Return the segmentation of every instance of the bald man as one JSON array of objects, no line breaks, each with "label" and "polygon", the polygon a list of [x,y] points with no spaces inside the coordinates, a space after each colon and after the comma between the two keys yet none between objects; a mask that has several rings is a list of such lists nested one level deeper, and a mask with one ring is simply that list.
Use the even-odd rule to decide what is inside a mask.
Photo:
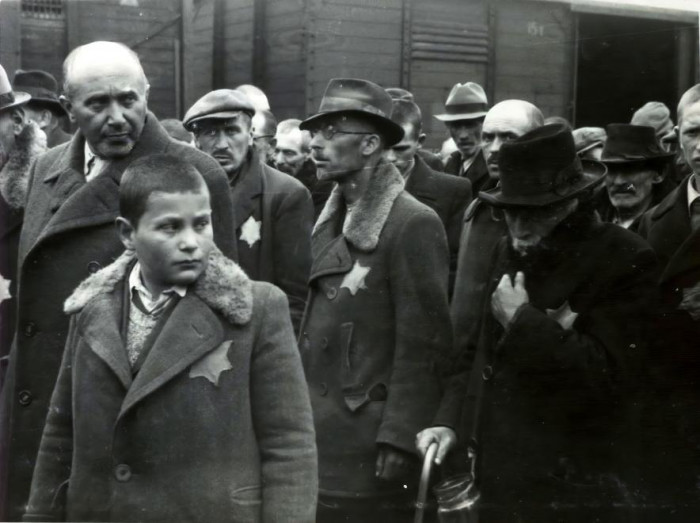
[{"label": "bald man", "polygon": [[[508,233],[503,215],[477,198],[467,208],[460,240],[455,283],[451,305],[454,339],[454,352],[460,357],[467,349],[469,338],[479,320],[484,292],[488,286],[488,276],[494,249],[503,235]],[[507,100],[494,105],[487,113],[483,122],[481,148],[486,159],[490,180],[481,190],[493,189],[498,183],[500,173],[497,160],[502,145],[544,124],[544,117],[540,110],[529,102],[518,100]],[[420,451],[425,452],[431,441],[439,441],[438,458],[441,462],[456,440],[453,423],[459,421],[463,398],[446,396],[442,402],[441,408],[435,420],[436,426],[425,430],[419,435],[417,443]],[[471,387],[475,380],[470,380]]]},{"label": "bald man", "polygon": [[[61,101],[79,130],[70,141],[50,150],[34,163],[30,173],[29,191],[19,249],[19,284],[17,332],[11,353],[7,379],[3,390],[0,444],[0,520],[20,520],[27,500],[35,460],[50,399],[60,365],[68,329],[68,319],[63,313],[63,302],[80,282],[118,257],[124,248],[113,228],[118,212],[118,193],[122,172],[135,160],[153,153],[168,154],[195,166],[205,179],[211,195],[212,221],[215,242],[228,257],[236,257],[235,220],[226,176],[216,161],[203,153],[171,139],[147,106],[149,86],[137,55],[124,45],[111,42],[94,42],[74,49],[64,62],[64,94]],[[119,347],[119,333],[112,343],[96,347],[107,364],[115,369],[116,384],[131,377],[128,367],[119,366],[126,362],[114,357]]]}]

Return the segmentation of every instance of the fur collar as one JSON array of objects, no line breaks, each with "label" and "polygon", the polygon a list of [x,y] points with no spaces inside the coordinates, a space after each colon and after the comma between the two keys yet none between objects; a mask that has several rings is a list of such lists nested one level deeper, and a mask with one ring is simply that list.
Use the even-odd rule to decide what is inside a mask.
[{"label": "fur collar", "polygon": [[47,150],[47,139],[45,133],[33,122],[29,122],[17,137],[15,141],[15,146],[9,154],[7,161],[0,171],[0,193],[10,207],[15,210],[20,210],[25,207],[27,195],[29,172],[31,164],[36,158]]},{"label": "fur collar", "polygon": [[[359,199],[350,215],[345,218],[342,231],[347,240],[356,248],[361,251],[370,252],[377,248],[379,238],[395,200],[404,189],[404,180],[400,173],[392,164],[380,163],[375,170],[371,177],[365,194]],[[314,234],[322,224],[338,219],[345,207],[344,200],[338,184],[332,191],[320,215],[314,228]]]},{"label": "fur collar", "polygon": [[[194,293],[210,307],[220,313],[229,321],[237,325],[244,325],[250,321],[252,313],[252,282],[237,264],[224,256],[217,248],[211,252],[206,271],[188,291]],[[133,251],[126,251],[111,264],[84,280],[64,303],[64,310],[67,315],[79,312],[92,300],[100,295],[110,293],[115,290],[119,282],[128,277],[127,272],[135,258]]]}]

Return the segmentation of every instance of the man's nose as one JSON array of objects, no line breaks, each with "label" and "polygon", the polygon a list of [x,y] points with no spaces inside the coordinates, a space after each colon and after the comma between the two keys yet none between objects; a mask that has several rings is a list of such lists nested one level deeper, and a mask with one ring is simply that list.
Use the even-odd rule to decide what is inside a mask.
[{"label": "man's nose", "polygon": [[393,163],[396,161],[396,156],[395,152],[391,149],[387,149],[384,153],[385,160],[388,162]]},{"label": "man's nose", "polygon": [[223,131],[217,133],[215,137],[214,146],[215,150],[223,150],[228,149],[229,145],[225,135]]},{"label": "man's nose", "polygon": [[275,163],[279,165],[284,163],[284,155],[283,157],[282,153],[275,153],[273,157]]},{"label": "man's nose", "polygon": [[108,107],[108,123],[111,125],[123,125],[126,121],[122,109],[121,105],[116,101],[112,101]]}]

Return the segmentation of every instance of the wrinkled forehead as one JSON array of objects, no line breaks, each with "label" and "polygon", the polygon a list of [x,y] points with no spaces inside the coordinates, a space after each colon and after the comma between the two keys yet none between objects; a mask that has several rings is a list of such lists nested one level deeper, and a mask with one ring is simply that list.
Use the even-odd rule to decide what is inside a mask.
[{"label": "wrinkled forehead", "polygon": [[304,138],[303,133],[299,128],[295,128],[286,131],[278,132],[276,136],[277,146],[278,149],[284,149],[293,150],[297,152],[301,152],[304,144]]},{"label": "wrinkled forehead", "polygon": [[535,121],[530,111],[516,105],[509,105],[500,107],[497,106],[491,109],[484,118],[483,132],[495,134],[504,133],[521,135],[535,127]]},{"label": "wrinkled forehead", "polygon": [[67,79],[67,84],[71,90],[100,90],[133,91],[143,94],[147,87],[147,82],[144,74],[139,65],[128,61],[109,63],[105,62],[90,66],[82,62],[77,62],[70,68]]}]

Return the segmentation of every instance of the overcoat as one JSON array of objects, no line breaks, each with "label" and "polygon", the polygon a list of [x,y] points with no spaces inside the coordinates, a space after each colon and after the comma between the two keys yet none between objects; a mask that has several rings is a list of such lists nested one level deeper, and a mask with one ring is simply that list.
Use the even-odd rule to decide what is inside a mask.
[{"label": "overcoat", "polygon": [[[658,285],[660,302],[656,322],[654,369],[657,427],[661,434],[650,441],[654,455],[663,456],[663,463],[656,470],[668,473],[664,475],[666,486],[672,486],[668,494],[678,504],[688,501],[694,506],[694,518],[700,517],[700,505],[697,494],[697,478],[700,473],[700,462],[697,458],[700,447],[700,387],[698,380],[700,373],[700,287],[700,231],[691,231],[687,191],[689,181],[689,176],[658,205],[643,215],[638,231],[650,244],[659,258],[661,269]],[[659,447],[658,442],[666,439],[673,441],[665,449]]]},{"label": "overcoat", "polygon": [[[380,164],[372,175],[366,193],[356,204],[349,218],[345,218],[345,204],[338,186],[334,189],[315,227],[312,239],[313,262],[310,279],[310,295],[301,330],[300,345],[313,407],[319,455],[320,495],[334,497],[368,497],[392,494],[403,491],[405,482],[385,482],[374,477],[379,444],[387,444],[408,453],[415,453],[415,434],[429,425],[440,398],[439,374],[442,360],[450,346],[450,325],[447,301],[448,251],[443,227],[435,212],[405,192],[402,177],[392,164]],[[413,487],[418,482],[416,477],[408,480]]]},{"label": "overcoat", "polygon": [[108,521],[313,522],[316,506],[317,468],[312,415],[302,368],[283,293],[267,282],[251,282],[235,263],[214,251],[207,270],[175,306],[137,374],[132,375],[123,335],[124,302],[130,294],[124,289],[135,260],[127,253],[80,285],[66,303],[66,312],[72,315],[69,336],[41,443],[26,520]]},{"label": "overcoat", "polygon": [[[473,193],[477,195],[479,191],[487,190],[484,186],[489,184],[490,179],[486,162],[483,151],[479,150],[475,159],[467,171],[463,176],[471,180]],[[462,164],[462,159],[460,151],[454,151],[448,158],[445,164],[444,172],[451,175],[460,176],[460,172]]]},{"label": "overcoat", "polygon": [[[657,262],[653,252],[645,240],[615,225],[602,223],[595,212],[580,210],[563,222],[551,237],[548,251],[533,262],[514,254],[505,236],[494,253],[488,293],[484,295],[478,340],[471,341],[461,361],[469,380],[481,380],[480,395],[466,397],[467,381],[453,381],[450,389],[460,389],[464,410],[454,409],[451,415],[463,417],[460,423],[446,414],[449,401],[444,401],[436,422],[461,427],[461,439],[476,438],[477,468],[483,508],[492,521],[593,521],[597,517],[607,521],[616,504],[632,503],[633,486],[629,484],[633,456],[626,454],[638,450],[625,431],[634,413],[631,402],[645,355],[646,331],[652,305]],[[504,273],[514,277],[516,271],[523,271],[530,302],[521,306],[505,330],[496,321],[491,311],[491,295]]]},{"label": "overcoat", "polygon": [[236,257],[234,215],[225,174],[213,159],[193,148],[172,140],[152,113],[148,113],[141,137],[129,156],[110,163],[98,177],[86,184],[83,172],[85,140],[80,131],[67,143],[49,150],[34,163],[30,175],[29,194],[19,246],[20,287],[18,295],[17,332],[10,357],[7,379],[4,385],[0,418],[0,509],[5,489],[9,492],[4,510],[0,514],[18,520],[28,495],[32,471],[49,402],[59,368],[68,330],[68,318],[63,314],[62,303],[85,277],[116,259],[124,250],[113,223],[118,214],[119,183],[123,172],[133,160],[154,153],[172,154],[197,167],[208,185],[211,197],[215,241],[225,255]]},{"label": "overcoat", "polygon": [[310,193],[298,180],[263,163],[255,149],[251,147],[248,157],[232,190],[232,194],[237,226],[236,232],[239,263],[248,276],[255,280],[266,281],[275,284],[287,294],[296,333],[303,314],[307,290],[307,283],[311,262],[311,232],[313,225],[313,206]]},{"label": "overcoat", "polygon": [[420,202],[433,209],[438,215],[444,225],[447,236],[450,253],[450,271],[453,276],[456,265],[464,213],[472,198],[471,184],[468,179],[448,175],[432,170],[418,154],[414,158],[415,164],[405,185],[405,190]]}]

